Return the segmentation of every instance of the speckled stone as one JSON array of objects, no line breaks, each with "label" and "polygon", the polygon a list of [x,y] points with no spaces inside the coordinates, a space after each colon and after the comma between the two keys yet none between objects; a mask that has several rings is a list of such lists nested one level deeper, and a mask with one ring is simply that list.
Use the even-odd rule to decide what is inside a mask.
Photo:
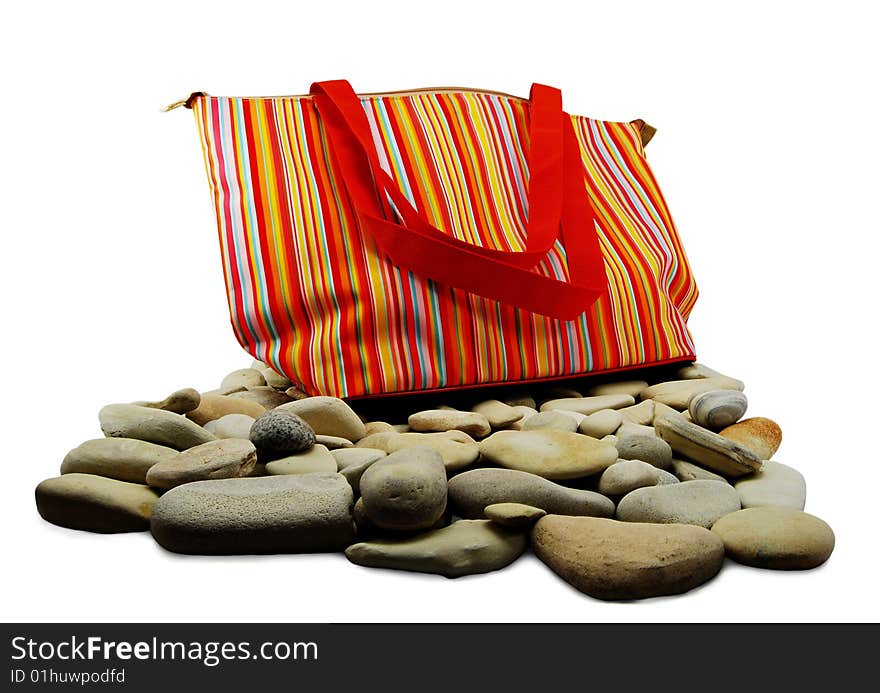
[{"label": "speckled stone", "polygon": [[86,441],[66,454],[60,469],[61,474],[78,473],[96,475],[138,484],[145,484],[147,471],[154,465],[167,460],[173,460],[180,454],[177,450],[140,440],[124,438],[105,438]]},{"label": "speckled stone", "polygon": [[170,551],[193,554],[240,554],[289,553],[342,550],[354,540],[354,527],[351,514],[353,499],[351,487],[341,474],[318,473],[196,482],[177,487],[164,494],[154,508],[150,528],[158,543]]},{"label": "speckled stone", "polygon": [[320,444],[315,444],[308,449],[267,463],[265,468],[268,475],[290,475],[307,474],[321,472],[336,472],[338,468],[335,458],[326,447]]},{"label": "speckled stone", "polygon": [[260,452],[275,456],[287,453],[296,453],[307,449],[315,444],[315,434],[308,424],[294,413],[277,408],[267,412],[255,421],[250,431],[250,439]]},{"label": "speckled stone", "polygon": [[444,528],[430,531],[412,538],[399,540],[385,539],[358,543],[351,546],[345,552],[350,561],[362,566],[434,573],[451,578],[497,570],[509,565],[524,552],[527,542],[524,534],[508,530],[489,520],[460,520]]},{"label": "speckled stone", "polygon": [[835,538],[832,529],[819,518],[796,509],[779,507],[753,507],[729,514],[717,521],[711,531],[723,540],[727,555],[737,562],[754,567],[783,570],[799,570],[815,568],[828,560],[834,548]]},{"label": "speckled stone", "polygon": [[602,600],[630,600],[683,593],[704,583],[719,573],[724,557],[724,547],[719,538],[704,528],[690,525],[634,524],[605,519],[549,515],[538,521],[532,532],[532,544],[537,556],[563,579],[584,593]]},{"label": "speckled stone", "polygon": [[155,488],[168,489],[190,482],[213,479],[224,479],[250,476],[257,461],[257,450],[248,439],[222,439],[196,446],[180,453],[176,457],[157,463],[147,472],[146,479],[148,485]]},{"label": "speckled stone", "polygon": [[740,509],[740,500],[737,492],[731,485],[721,482],[700,480],[671,485],[657,486],[636,489],[622,498],[617,507],[617,519],[628,522],[669,523],[692,524],[707,528],[711,527],[715,521],[727,514]]},{"label": "speckled stone", "polygon": [[158,498],[156,492],[146,486],[90,474],[70,473],[54,478],[45,480],[38,485],[35,493],[38,512],[47,522],[68,528],[103,533],[143,531],[149,528],[151,513]]},{"label": "speckled stone", "polygon": [[132,438],[162,445],[180,450],[186,449],[216,439],[213,435],[184,416],[163,410],[127,404],[113,404],[103,407],[99,413],[99,419],[102,430],[106,437]]},{"label": "speckled stone", "polygon": [[482,518],[486,506],[499,503],[514,502],[541,508],[549,513],[572,515],[611,517],[614,513],[614,504],[608,497],[592,491],[566,487],[530,473],[507,469],[483,468],[465,472],[452,477],[448,483],[449,502],[457,516],[467,518]]}]

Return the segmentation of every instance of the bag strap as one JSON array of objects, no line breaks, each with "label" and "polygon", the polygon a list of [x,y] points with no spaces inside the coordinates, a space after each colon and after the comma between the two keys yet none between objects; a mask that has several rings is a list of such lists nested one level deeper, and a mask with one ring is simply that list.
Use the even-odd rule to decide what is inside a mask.
[{"label": "bag strap", "polygon": [[[595,227],[595,217],[584,186],[583,166],[570,118],[561,111],[561,95],[557,90],[541,85],[533,86],[532,95],[528,236],[526,252],[504,251],[477,247],[459,240],[432,226],[407,200],[389,174],[381,168],[367,118],[358,96],[345,80],[313,83],[311,91],[359,227],[374,238],[379,248],[396,266],[478,295],[561,320],[574,319],[600,297],[608,285]],[[566,249],[571,284],[528,271],[543,258],[561,234]],[[388,221],[387,210],[376,193],[376,187],[388,194],[404,224]]]}]

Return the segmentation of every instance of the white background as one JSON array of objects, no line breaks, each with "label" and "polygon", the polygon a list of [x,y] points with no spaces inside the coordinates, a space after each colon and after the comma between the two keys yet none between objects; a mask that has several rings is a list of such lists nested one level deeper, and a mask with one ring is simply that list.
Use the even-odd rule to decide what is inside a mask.
[{"label": "white background", "polygon": [[[711,3],[579,3],[373,2],[358,3],[155,2],[135,11],[128,3],[19,3],[5,7],[0,37],[2,222],[2,523],[4,555],[0,615],[6,621],[242,621],[527,620],[569,621],[877,620],[877,407],[878,99],[875,3],[740,2],[724,10]],[[690,322],[701,361],[746,381],[752,414],[771,416],[784,427],[784,441],[776,459],[800,469],[808,481],[807,510],[828,520],[837,534],[837,550],[823,569],[792,574],[743,568],[729,562],[715,581],[682,597],[615,605],[593,600],[571,589],[530,554],[502,572],[456,580],[356,567],[340,555],[213,558],[176,556],[159,549],[148,533],[107,536],[64,530],[40,521],[33,503],[33,487],[56,473],[66,451],[99,434],[96,411],[105,403],[163,396],[177,387],[214,388],[226,372],[250,364],[230,330],[213,215],[195,124],[185,109],[161,115],[159,107],[199,89],[221,95],[302,94],[313,80],[346,77],[361,91],[436,85],[474,86],[525,94],[532,80],[561,86],[568,111],[609,119],[644,118],[660,129],[647,153],[677,222],[703,294]]]}]

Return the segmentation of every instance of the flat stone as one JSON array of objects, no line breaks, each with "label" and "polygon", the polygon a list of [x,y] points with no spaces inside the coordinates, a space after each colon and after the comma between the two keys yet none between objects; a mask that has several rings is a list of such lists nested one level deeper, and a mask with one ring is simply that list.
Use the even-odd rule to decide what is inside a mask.
[{"label": "flat stone", "polygon": [[409,539],[398,540],[384,539],[354,544],[346,549],[345,554],[351,562],[362,566],[414,571],[440,574],[450,578],[493,571],[508,566],[525,551],[527,541],[524,534],[508,530],[489,520],[459,520],[446,527],[428,532]]},{"label": "flat stone", "polygon": [[444,514],[447,502],[447,484],[445,466],[439,453],[429,448],[410,448],[393,453],[373,463],[362,474],[359,485],[365,512],[371,523],[380,528],[413,530],[430,528]]},{"label": "flat stone", "polygon": [[760,471],[762,461],[753,453],[728,439],[683,419],[670,417],[658,421],[655,428],[660,437],[667,441],[674,451],[703,466],[730,478],[734,478]]},{"label": "flat stone", "polygon": [[[681,418],[684,416],[681,412],[661,402],[655,402],[652,400],[645,400],[653,403],[654,405],[653,409],[654,411],[653,419],[650,425],[656,427],[656,423],[661,419],[670,417]],[[689,416],[689,412],[685,412]]]},{"label": "flat stone", "polygon": [[768,506],[792,508],[799,510],[804,510],[806,495],[806,481],[799,471],[789,466],[773,461],[765,461],[761,470],[753,475],[738,480],[734,485],[740,496],[741,503],[743,508]]},{"label": "flat stone", "polygon": [[578,431],[582,434],[590,436],[594,438],[600,439],[607,435],[612,434],[618,429],[623,422],[623,417],[619,410],[603,409],[591,414],[581,421],[578,427]]},{"label": "flat stone", "polygon": [[616,443],[617,457],[630,460],[640,460],[660,469],[670,469],[672,465],[672,449],[666,441],[656,435],[632,434],[618,434]]},{"label": "flat stone", "polygon": [[532,532],[532,544],[537,556],[564,580],[586,594],[602,600],[620,600],[639,599],[683,593],[704,583],[719,573],[724,557],[724,547],[720,540],[706,529],[690,525],[632,524],[606,519],[549,515],[539,520]]},{"label": "flat stone", "polygon": [[415,447],[429,447],[437,451],[443,459],[447,472],[455,472],[470,466],[478,459],[480,452],[477,443],[468,435],[459,431],[450,431],[442,433],[418,433],[412,432],[402,433],[390,432],[374,434],[357,442],[355,446],[380,449],[390,454],[399,450]]},{"label": "flat stone", "polygon": [[522,430],[527,420],[533,416],[537,415],[539,412],[534,408],[523,405],[512,405],[512,408],[520,414],[521,418],[506,427],[506,430]]},{"label": "flat stone", "polygon": [[624,420],[619,428],[616,430],[615,435],[618,439],[627,436],[640,436],[657,437],[656,431],[652,426],[633,423],[627,420]]},{"label": "flat stone", "polygon": [[151,402],[135,402],[134,404],[151,408],[161,409],[179,414],[184,414],[197,408],[200,404],[201,396],[199,392],[192,388],[186,388],[175,391],[161,401]]},{"label": "flat stone", "polygon": [[506,468],[533,473],[551,480],[580,478],[601,472],[617,460],[617,449],[588,436],[557,430],[534,430],[530,431],[499,431],[479,443],[479,451],[487,461]]},{"label": "flat stone", "polygon": [[275,456],[300,452],[309,448],[315,444],[316,439],[315,434],[309,425],[301,418],[294,413],[280,408],[276,408],[265,413],[256,420],[250,430],[250,439],[261,453]]},{"label": "flat stone", "polygon": [[657,384],[644,389],[640,394],[640,398],[644,400],[650,399],[666,404],[670,407],[683,410],[687,408],[691,398],[698,394],[709,391],[722,389],[743,391],[744,386],[743,382],[724,376],[715,376],[706,378],[669,381]]},{"label": "flat stone", "polygon": [[737,422],[745,413],[748,405],[748,401],[744,393],[734,390],[711,390],[694,396],[690,401],[688,409],[692,421],[697,424],[713,431],[718,431]]},{"label": "flat stone", "polygon": [[330,451],[336,461],[339,472],[347,479],[353,490],[355,497],[360,497],[360,479],[364,471],[375,462],[386,456],[385,452],[377,449],[352,447],[354,448],[343,448]]},{"label": "flat stone", "polygon": [[203,480],[236,478],[249,476],[253,470],[257,460],[257,450],[248,439],[224,439],[209,442],[181,452],[175,457],[158,463],[150,468],[146,476],[147,485],[161,489],[169,489],[186,483]]},{"label": "flat stone", "polygon": [[373,421],[365,424],[365,436],[372,435],[373,433],[388,432],[393,432],[394,430],[392,425],[383,421]]},{"label": "flat stone", "polygon": [[452,477],[448,483],[449,502],[457,516],[467,518],[482,518],[487,506],[499,503],[514,502],[541,508],[548,513],[608,517],[614,515],[614,504],[608,497],[592,491],[566,487],[530,473],[508,469],[484,468],[465,472]]},{"label": "flat stone", "polygon": [[697,480],[709,480],[720,481],[728,483],[724,477],[706,469],[687,461],[674,458],[672,462],[672,471],[681,482],[685,482]]},{"label": "flat stone", "polygon": [[622,498],[618,504],[616,518],[625,522],[668,523],[691,524],[709,528],[721,517],[740,508],[739,496],[736,490],[728,484],[716,481],[695,480],[688,483],[684,483],[636,489]]},{"label": "flat stone", "polygon": [[256,420],[252,417],[244,414],[228,414],[215,420],[206,422],[203,427],[219,439],[232,438],[241,438],[248,439],[250,434],[250,430]]},{"label": "flat stone", "polygon": [[282,405],[276,409],[292,412],[296,414],[306,421],[317,434],[338,436],[355,442],[364,437],[366,433],[364,424],[354,411],[342,400],[334,397],[324,396],[315,396],[302,399]]},{"label": "flat stone", "polygon": [[234,371],[225,376],[221,382],[220,387],[222,388],[263,386],[266,385],[266,380],[260,371],[253,368],[247,368]]},{"label": "flat stone", "polygon": [[132,438],[162,445],[180,450],[186,449],[216,439],[213,435],[184,416],[160,409],[151,408],[128,404],[112,404],[103,407],[99,413],[99,419],[102,430],[107,437]]},{"label": "flat stone", "polygon": [[718,520],[711,531],[722,539],[728,558],[753,567],[783,570],[799,570],[815,568],[823,563],[830,557],[835,545],[835,538],[832,529],[819,518],[796,509],[779,507],[753,507],[732,513]]},{"label": "flat stone", "polygon": [[297,475],[324,472],[337,472],[338,466],[335,458],[325,446],[319,444],[315,444],[307,450],[266,463],[266,474],[271,475]]},{"label": "flat stone", "polygon": [[257,419],[267,410],[262,405],[254,401],[228,395],[214,395],[203,393],[198,407],[185,415],[195,423],[201,426],[210,421],[218,419],[229,414],[243,414]]},{"label": "flat stone", "polygon": [[506,502],[489,505],[484,510],[485,517],[502,526],[512,529],[523,529],[532,526],[537,520],[546,515],[545,510],[521,503]]},{"label": "flat stone", "polygon": [[658,484],[659,479],[658,470],[655,466],[636,459],[622,459],[609,467],[603,472],[599,480],[598,489],[601,494],[609,496],[622,496],[638,488],[654,486]]},{"label": "flat stone", "polygon": [[164,494],[154,508],[150,528],[158,543],[170,551],[193,554],[248,554],[341,551],[354,540],[354,528],[351,513],[353,498],[352,490],[345,478],[335,472],[195,482],[176,487]]},{"label": "flat stone", "polygon": [[452,430],[458,430],[475,437],[482,437],[488,435],[491,431],[491,427],[486,417],[482,414],[451,409],[433,409],[415,413],[409,416],[408,423],[411,430],[415,432],[444,432]]},{"label": "flat stone", "polygon": [[89,474],[69,473],[58,477],[45,480],[38,485],[35,493],[38,512],[47,522],[67,528],[103,533],[143,531],[149,528],[151,513],[159,495],[147,486]]},{"label": "flat stone", "polygon": [[292,401],[294,400],[284,393],[267,386],[259,386],[250,388],[246,390],[230,394],[229,396],[249,400],[261,405],[267,411]]},{"label": "flat stone", "polygon": [[643,380],[622,380],[624,381],[608,382],[593,386],[587,390],[587,396],[595,396],[625,394],[633,397],[637,397],[641,391],[648,387],[648,383]]},{"label": "flat stone", "polygon": [[524,431],[546,429],[573,432],[578,429],[578,425],[574,418],[561,411],[555,411],[551,410],[538,413],[530,417],[525,421],[520,429]]},{"label": "flat stone", "polygon": [[504,428],[514,423],[522,418],[522,414],[512,407],[496,399],[491,399],[479,403],[473,406],[470,411],[483,415],[488,421],[492,428]]},{"label": "flat stone", "polygon": [[354,444],[350,440],[336,436],[320,435],[316,435],[316,443],[324,446],[329,450],[333,450],[347,448],[352,448]]},{"label": "flat stone", "polygon": [[655,404],[653,400],[646,400],[634,405],[620,409],[620,413],[625,421],[639,425],[653,425],[654,414],[655,410]]},{"label": "flat stone", "polygon": [[700,363],[696,362],[682,367],[676,372],[676,377],[680,379],[699,379],[713,377],[729,377],[724,374]]},{"label": "flat stone", "polygon": [[719,435],[733,442],[752,453],[761,460],[770,460],[778,450],[782,440],[782,430],[774,420],[762,417],[753,417],[739,422],[721,430]]},{"label": "flat stone", "polygon": [[632,396],[624,394],[615,394],[590,397],[552,399],[541,404],[540,411],[546,411],[559,409],[577,412],[585,416],[604,409],[619,409],[633,405],[636,401]]},{"label": "flat stone", "polygon": [[86,441],[66,454],[60,469],[61,474],[77,473],[95,475],[138,484],[145,484],[147,471],[154,465],[163,461],[175,459],[180,453],[176,450],[137,439],[119,438],[105,438]]}]

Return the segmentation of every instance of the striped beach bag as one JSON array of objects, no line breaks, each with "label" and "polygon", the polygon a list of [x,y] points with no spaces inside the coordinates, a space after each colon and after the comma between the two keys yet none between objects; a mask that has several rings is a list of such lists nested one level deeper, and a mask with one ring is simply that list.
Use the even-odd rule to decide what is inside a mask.
[{"label": "striped beach bag", "polygon": [[186,102],[198,124],[217,220],[232,325],[237,339],[252,356],[273,366],[308,393],[344,397],[426,391],[577,376],[695,359],[693,344],[685,322],[698,293],[670,214],[645,158],[644,145],[654,130],[640,121],[610,122],[565,114],[559,90],[536,83],[528,99],[488,91],[443,88],[360,95],[342,80],[314,83],[309,95],[277,97],[218,97],[196,92]]}]

